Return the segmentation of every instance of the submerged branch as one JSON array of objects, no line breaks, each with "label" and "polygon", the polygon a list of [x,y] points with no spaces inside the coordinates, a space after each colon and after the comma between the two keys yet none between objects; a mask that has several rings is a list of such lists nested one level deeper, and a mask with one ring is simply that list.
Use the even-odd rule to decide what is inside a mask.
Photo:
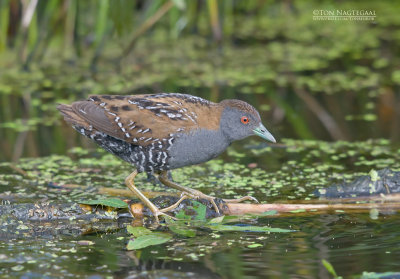
[{"label": "submerged branch", "polygon": [[360,213],[364,213],[368,212],[372,209],[385,210],[400,210],[400,200],[396,200],[399,202],[393,203],[367,203],[347,204],[343,203],[333,204],[245,204],[231,203],[227,204],[227,209],[223,211],[224,214],[229,215],[259,214],[274,210],[281,216],[283,216],[287,213],[319,214],[330,212],[334,212],[340,210],[340,213],[347,212]]},{"label": "submerged branch", "polygon": [[[389,211],[400,210],[400,195],[394,195],[389,202],[342,203],[329,203],[313,204],[309,203],[305,204],[300,203],[292,204],[282,203],[268,204],[228,203],[216,200],[219,207],[223,215],[234,215],[239,216],[247,214],[251,214],[262,215],[267,212],[276,211],[273,217],[284,217],[288,215],[299,214],[304,215],[333,213],[331,214],[346,213],[368,213],[371,209],[375,209],[379,211]],[[128,217],[131,215],[125,210],[113,209],[106,206],[96,205],[89,205],[72,203],[64,204],[45,203],[35,204],[3,204],[0,208],[0,214],[4,220],[9,219],[27,221],[42,221],[77,220],[91,220],[95,221],[104,220],[117,219],[121,217]],[[131,203],[129,206],[136,219],[142,219],[145,217],[152,217],[152,213],[141,203]],[[163,208],[167,205],[175,203],[178,198],[173,196],[163,196],[153,200],[156,206]],[[173,215],[182,210],[187,211],[191,210],[192,200],[188,199],[183,201],[178,207],[169,213]],[[212,218],[218,216],[213,207],[205,201],[200,200],[207,205],[207,218]]]}]

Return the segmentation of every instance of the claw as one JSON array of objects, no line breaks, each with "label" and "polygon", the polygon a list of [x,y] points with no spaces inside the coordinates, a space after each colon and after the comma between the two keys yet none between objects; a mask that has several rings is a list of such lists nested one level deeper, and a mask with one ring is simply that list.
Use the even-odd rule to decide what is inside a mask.
[{"label": "claw", "polygon": [[192,192],[188,193],[185,193],[186,196],[199,200],[197,199],[202,199],[206,200],[210,202],[214,208],[217,214],[220,214],[220,212],[219,208],[215,202],[216,197],[213,197],[205,194],[199,191],[192,189],[191,188]]},{"label": "claw", "polygon": [[[189,197],[191,198],[200,199],[204,199],[210,202],[213,206],[215,210],[218,214],[220,214],[220,210],[215,202],[216,197],[209,196],[197,190],[192,189],[175,183],[168,179],[167,173],[166,171],[162,171],[159,175],[158,177],[161,182],[165,185],[181,191],[183,192],[183,196],[182,197],[177,203],[170,207],[174,207],[172,209],[176,208],[182,200]],[[258,203],[257,199],[253,197],[249,196],[244,196],[244,197],[237,199],[224,199],[225,202],[240,202],[248,200],[250,200],[254,201]]]},{"label": "claw", "polygon": [[168,216],[166,217],[170,218],[174,220],[176,220],[178,219],[174,217],[167,214],[163,212],[163,208],[162,210],[158,210],[154,212],[152,212],[154,216],[156,222],[159,223],[159,219],[158,216]]}]

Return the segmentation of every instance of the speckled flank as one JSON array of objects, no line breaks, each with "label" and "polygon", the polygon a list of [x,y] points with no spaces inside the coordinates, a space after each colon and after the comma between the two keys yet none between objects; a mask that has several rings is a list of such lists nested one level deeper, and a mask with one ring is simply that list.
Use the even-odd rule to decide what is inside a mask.
[{"label": "speckled flank", "polygon": [[110,136],[102,132],[90,130],[81,126],[73,126],[73,128],[83,135],[90,138],[94,141],[101,147],[114,155],[135,166],[136,166],[139,172],[153,172],[156,170],[166,170],[170,169],[169,162],[169,157],[167,151],[170,149],[172,142],[167,140],[160,143],[153,142],[146,146],[135,145],[119,139]]}]

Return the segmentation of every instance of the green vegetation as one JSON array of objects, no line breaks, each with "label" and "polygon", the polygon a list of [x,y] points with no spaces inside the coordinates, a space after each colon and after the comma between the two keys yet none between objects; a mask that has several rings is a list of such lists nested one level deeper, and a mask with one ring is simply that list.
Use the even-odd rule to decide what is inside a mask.
[{"label": "green vegetation", "polygon": [[[180,211],[176,216],[179,220],[175,220],[167,217],[165,226],[178,238],[195,237],[197,233],[201,230],[220,232],[240,232],[263,233],[283,233],[294,232],[294,230],[276,228],[272,228],[269,226],[260,226],[244,225],[243,221],[247,219],[255,218],[258,216],[244,216],[240,217],[230,216],[221,216],[207,221],[205,217],[206,206],[193,200],[193,206]],[[155,245],[159,245],[170,241],[173,237],[172,233],[153,231],[140,226],[136,227],[129,225],[127,227],[128,233],[132,235],[133,239],[130,239],[127,244],[127,250],[136,250]],[[188,209],[193,209],[195,213],[195,216],[185,214]],[[247,247],[253,248],[262,246],[262,244],[255,243],[250,245]],[[232,223],[234,222],[241,222],[235,225],[225,225],[228,223]]]},{"label": "green vegetation", "polygon": [[[313,0],[309,1],[161,0],[0,0],[0,210],[6,208],[18,213],[19,206],[33,206],[40,211],[42,205],[86,203],[106,209],[107,220],[25,221],[0,214],[0,276],[19,277],[122,277],[126,276],[175,278],[204,277],[238,278],[295,277],[309,278],[326,277],[380,278],[399,276],[399,217],[395,211],[371,210],[369,214],[348,214],[341,210],[325,215],[298,215],[296,210],[284,217],[277,218],[272,211],[262,215],[226,216],[206,220],[204,206],[197,202],[188,207],[196,214],[177,213],[181,221],[168,219],[160,229],[150,230],[137,224],[130,226],[123,220],[117,220],[116,208],[126,210],[126,202],[96,191],[101,187],[125,188],[123,181],[132,169],[129,165],[98,149],[64,123],[55,105],[85,98],[90,94],[126,94],[168,92],[184,92],[217,101],[227,98],[240,98],[259,108],[263,121],[278,140],[278,145],[270,146],[254,138],[232,145],[223,156],[201,165],[172,171],[174,181],[219,197],[234,198],[250,194],[262,202],[309,200],[314,198],[313,191],[348,182],[361,175],[369,175],[373,181],[381,179],[376,171],[385,168],[400,171],[400,106],[398,94],[400,90],[400,2]],[[373,10],[377,17],[372,21],[313,21],[313,10]],[[171,191],[139,175],[136,184],[141,190]]]},{"label": "green vegetation", "polygon": [[[399,89],[399,22],[400,4],[370,1],[344,3],[311,1],[282,2],[254,1],[144,1],[69,1],[53,0],[38,2],[28,27],[21,26],[22,15],[13,18],[1,17],[0,80],[0,125],[1,149],[0,160],[16,160],[22,156],[61,154],[71,147],[81,145],[79,136],[72,133],[69,127],[62,125],[61,118],[55,108],[55,104],[85,98],[90,94],[127,94],[161,92],[187,92],[216,101],[226,98],[242,98],[257,106],[278,138],[289,137],[309,139],[360,140],[371,138],[389,138],[394,142],[400,138],[398,110],[399,106],[395,94]],[[311,12],[317,7],[323,9],[373,9],[377,15],[376,21],[314,21]],[[0,14],[25,9],[16,0],[1,1]]]}]

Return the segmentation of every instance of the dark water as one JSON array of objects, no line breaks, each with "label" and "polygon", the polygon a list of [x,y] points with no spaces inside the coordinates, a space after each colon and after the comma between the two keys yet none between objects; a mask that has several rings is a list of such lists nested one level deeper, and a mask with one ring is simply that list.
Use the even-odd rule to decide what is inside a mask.
[{"label": "dark water", "polygon": [[[368,215],[329,214],[316,217],[301,217],[253,220],[257,225],[268,224],[275,227],[291,227],[299,231],[287,234],[225,233],[210,236],[208,233],[199,234],[195,239],[181,239],[165,245],[129,252],[125,250],[126,234],[124,229],[116,232],[76,236],[71,236],[68,231],[63,231],[61,235],[54,237],[45,236],[27,237],[5,241],[0,244],[1,268],[0,272],[3,276],[36,278],[47,274],[51,279],[60,276],[106,278],[110,276],[117,278],[123,278],[130,275],[134,278],[313,278],[329,278],[326,269],[321,263],[321,259],[328,259],[339,275],[347,277],[368,271],[375,272],[399,271],[400,252],[398,246],[400,238],[399,228],[400,220],[398,216],[383,215],[377,220],[371,220]],[[247,248],[254,241],[261,245],[256,248]],[[92,241],[86,246],[83,241]]]},{"label": "dark water", "polygon": [[[125,231],[130,219],[78,221],[73,218],[62,221],[24,221],[7,214],[1,215],[0,236],[0,275],[5,277],[36,278],[47,276],[51,278],[65,277],[90,278],[303,278],[332,278],[322,264],[323,259],[329,261],[341,277],[358,276],[365,272],[400,272],[400,218],[397,211],[367,211],[359,213],[339,211],[327,213],[293,213],[283,216],[250,217],[235,221],[231,224],[259,226],[295,230],[285,233],[221,232],[198,227],[196,237],[188,238],[176,235],[168,243],[127,252],[126,245],[131,236]],[[285,147],[267,148],[262,141],[251,140],[247,146],[235,145],[229,149],[223,160],[214,160],[199,166],[189,167],[174,171],[172,175],[177,182],[220,197],[235,197],[246,194],[254,195],[262,202],[315,199],[312,194],[315,189],[352,179],[371,170],[386,167],[396,170],[400,169],[399,160],[400,153],[386,140],[351,143],[347,142],[331,143],[319,141],[284,141]],[[100,194],[96,191],[100,186],[124,188],[123,181],[131,169],[126,164],[102,152],[76,149],[68,157],[56,155],[34,159],[23,159],[17,164],[2,163],[0,167],[0,177],[2,209],[16,206],[15,212],[19,212],[18,206],[45,203],[66,204],[84,200],[104,198],[106,194]],[[167,189],[147,181],[145,175],[140,175],[135,184],[141,189],[163,191]],[[72,189],[53,187],[67,183],[78,185]]]}]

